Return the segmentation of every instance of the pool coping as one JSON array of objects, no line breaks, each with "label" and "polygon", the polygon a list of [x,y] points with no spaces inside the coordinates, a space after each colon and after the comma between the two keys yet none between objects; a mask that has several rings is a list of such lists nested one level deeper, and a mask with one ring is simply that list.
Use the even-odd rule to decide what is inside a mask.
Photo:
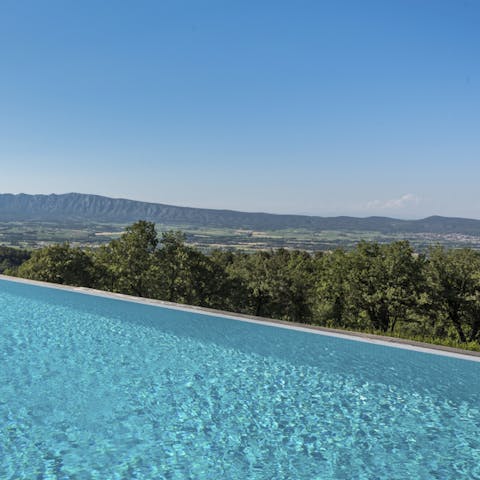
[{"label": "pool coping", "polygon": [[134,296],[118,293],[104,291],[86,287],[79,287],[27,279],[0,274],[0,280],[4,280],[56,289],[131,302],[136,303],[185,311],[263,325],[272,327],[276,327],[316,334],[381,345],[432,354],[440,355],[472,361],[480,362],[480,352],[465,350],[458,348],[399,338],[367,333],[343,330],[299,323],[219,310],[205,307],[186,305],[160,300]]}]

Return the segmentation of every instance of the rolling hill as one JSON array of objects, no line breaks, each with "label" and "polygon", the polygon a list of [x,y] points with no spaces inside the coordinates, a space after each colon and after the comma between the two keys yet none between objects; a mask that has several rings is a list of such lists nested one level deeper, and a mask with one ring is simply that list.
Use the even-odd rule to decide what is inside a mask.
[{"label": "rolling hill", "polygon": [[202,227],[233,228],[259,230],[276,230],[292,228],[299,229],[303,228],[315,232],[328,230],[341,231],[373,231],[387,234],[404,233],[420,233],[480,235],[480,220],[434,216],[418,220],[403,220],[384,217],[369,217],[363,218],[343,216],[329,217],[259,213],[184,207],[113,198],[95,195],[76,193],[66,194],[35,195],[23,194],[0,194],[0,222],[19,221],[74,222],[92,222],[129,223],[142,219],[165,225],[190,225]]}]

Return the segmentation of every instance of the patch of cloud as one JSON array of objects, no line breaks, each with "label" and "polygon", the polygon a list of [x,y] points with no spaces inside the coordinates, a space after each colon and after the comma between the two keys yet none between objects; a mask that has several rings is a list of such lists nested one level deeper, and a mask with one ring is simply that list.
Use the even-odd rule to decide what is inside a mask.
[{"label": "patch of cloud", "polygon": [[421,199],[420,197],[412,193],[407,193],[398,198],[391,199],[386,201],[376,200],[371,201],[366,204],[366,208],[370,210],[379,210],[394,209],[398,210],[417,205],[420,203]]}]

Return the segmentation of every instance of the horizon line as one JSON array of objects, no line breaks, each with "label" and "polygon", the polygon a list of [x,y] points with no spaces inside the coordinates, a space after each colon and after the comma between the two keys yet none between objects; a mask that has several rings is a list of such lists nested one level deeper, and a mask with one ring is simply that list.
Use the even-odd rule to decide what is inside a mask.
[{"label": "horizon line", "polygon": [[16,193],[8,192],[0,192],[0,195],[7,195],[18,196],[22,195],[29,196],[59,196],[76,195],[93,196],[115,200],[122,200],[140,203],[145,203],[153,205],[161,205],[170,207],[195,209],[202,210],[231,212],[238,213],[283,216],[293,216],[319,218],[348,218],[363,219],[380,218],[405,222],[412,221],[419,221],[434,218],[454,219],[480,221],[480,218],[457,216],[447,216],[439,214],[432,214],[425,216],[414,218],[388,216],[384,215],[366,215],[366,216],[347,214],[327,215],[300,213],[279,213],[264,211],[254,211],[217,207],[217,208],[175,204],[128,198],[121,196],[112,196],[104,194],[94,193],[87,193],[72,191],[61,193],[30,193],[20,192]]}]

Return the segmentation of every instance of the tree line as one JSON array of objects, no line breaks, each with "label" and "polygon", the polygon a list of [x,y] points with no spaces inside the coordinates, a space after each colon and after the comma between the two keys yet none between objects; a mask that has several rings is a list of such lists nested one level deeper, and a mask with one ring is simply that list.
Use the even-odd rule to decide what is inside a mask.
[{"label": "tree line", "polygon": [[7,270],[14,270],[27,260],[30,258],[30,252],[26,250],[4,246],[0,246],[0,274],[5,272]]},{"label": "tree line", "polygon": [[35,251],[18,266],[14,264],[5,273],[27,278],[77,286],[85,286],[109,291],[278,319],[342,329],[380,333],[480,350],[480,254],[471,249],[450,249],[435,247],[423,254],[417,254],[407,240],[384,244],[361,242],[354,249],[310,254],[304,251],[282,249],[249,253],[215,250],[207,254],[185,243],[185,236],[179,232],[166,232],[159,237],[152,222],[140,221],[128,227],[122,236],[95,250],[87,250],[71,246],[67,243],[49,246]]}]

